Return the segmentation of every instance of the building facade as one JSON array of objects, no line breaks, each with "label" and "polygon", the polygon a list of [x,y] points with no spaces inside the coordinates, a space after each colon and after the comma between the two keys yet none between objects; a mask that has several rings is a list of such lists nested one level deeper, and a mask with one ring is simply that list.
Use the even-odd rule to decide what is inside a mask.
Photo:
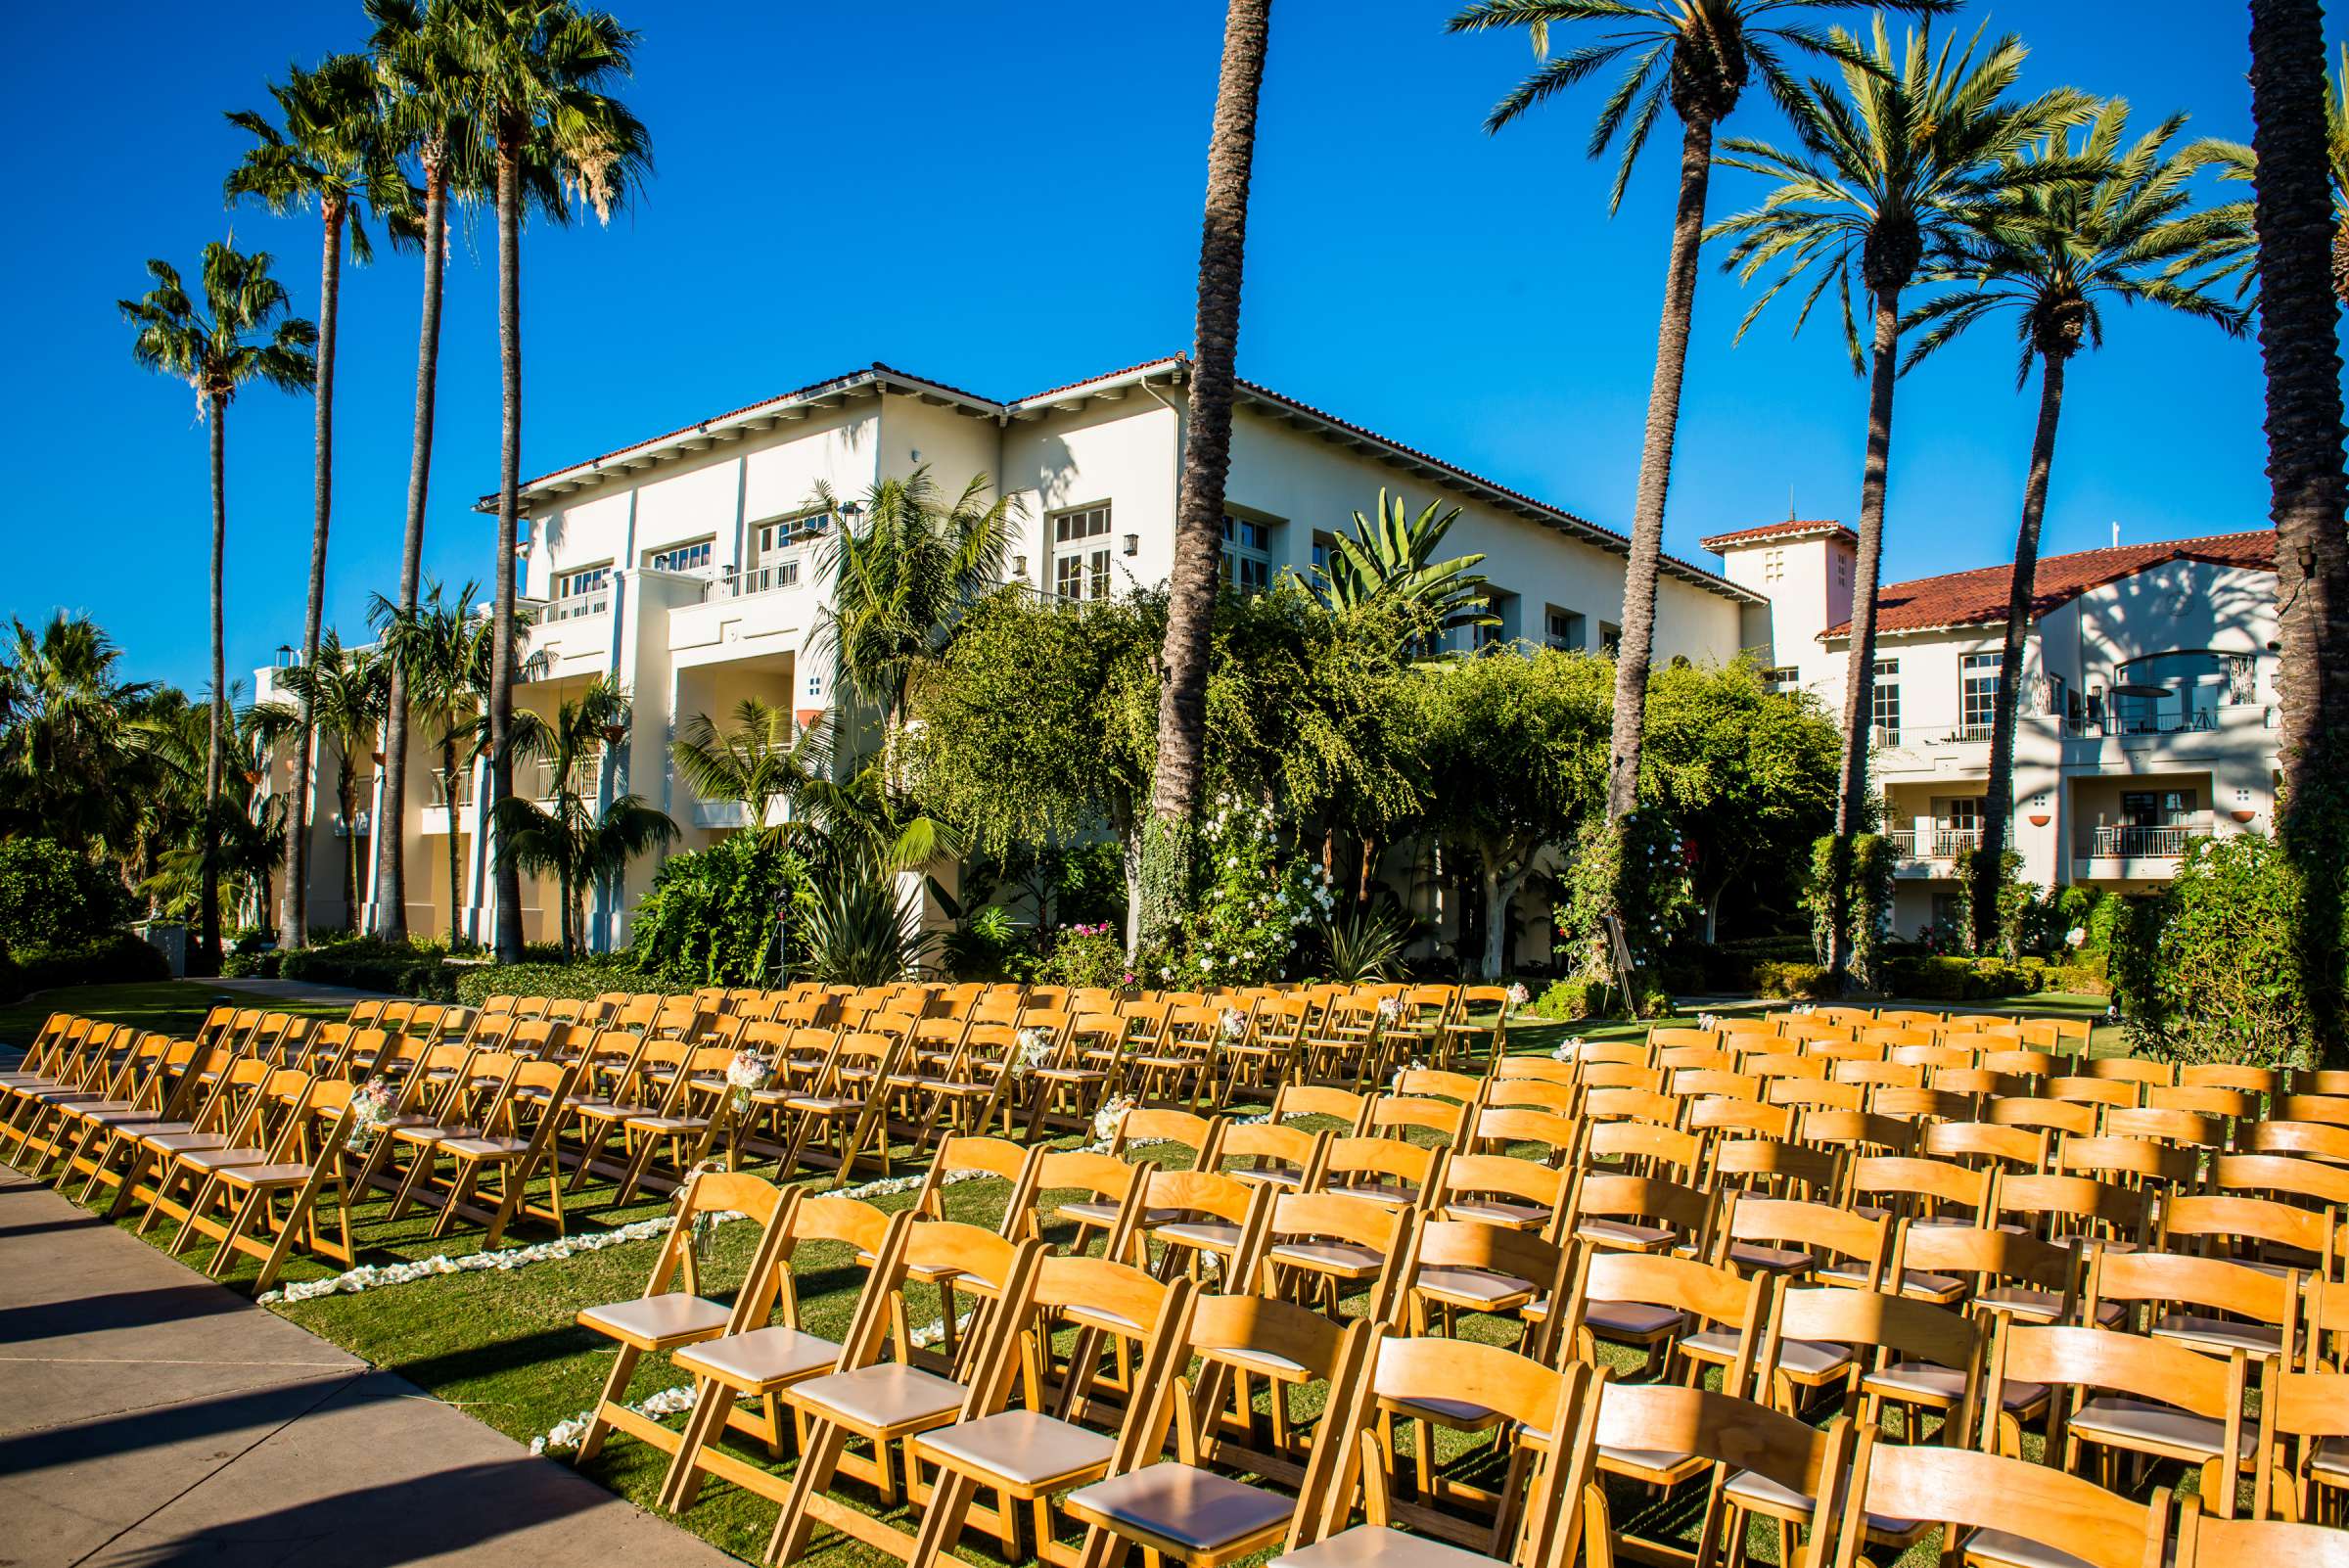
[{"label": "building facade", "polygon": [[[1175,355],[1003,402],[876,364],[545,474],[523,485],[524,594],[536,619],[524,651],[533,662],[516,701],[545,715],[602,676],[629,693],[633,715],[580,782],[599,801],[631,790],[671,816],[688,850],[748,825],[739,803],[699,800],[669,762],[669,742],[696,714],[722,719],[746,696],[811,715],[839,705],[828,666],[811,649],[825,604],[824,547],[845,522],[822,497],[846,507],[878,482],[925,468],[950,493],[979,474],[1017,504],[1008,576],[1037,592],[1089,601],[1163,582],[1170,573],[1191,367]],[[1628,542],[1622,535],[1261,386],[1242,382],[1234,421],[1223,559],[1226,577],[1242,588],[1261,587],[1285,567],[1304,574],[1383,489],[1461,509],[1447,547],[1482,553],[1499,627],[1476,635],[1603,651],[1618,631]],[[410,930],[459,930],[488,937],[494,862],[479,773],[443,801],[430,744],[411,745],[402,835]],[[1771,604],[1762,590],[1679,560],[1665,562],[1656,614],[1657,654],[1723,663],[1771,640]],[[320,755],[311,787],[316,822],[308,907],[321,930],[353,922],[339,883],[346,850],[371,868],[387,833],[374,766],[360,798],[375,804],[347,824],[334,817],[331,755]],[[625,943],[627,913],[657,867],[650,859],[590,899],[588,940],[599,948]],[[560,919],[553,886],[525,879],[525,939],[552,940]],[[520,766],[516,793],[545,793],[549,781]]]},{"label": "building facade", "polygon": [[[2169,879],[2190,839],[2271,829],[2278,777],[2274,533],[2259,531],[2093,549],[2040,560],[2023,650],[2009,846],[2022,856],[2022,874],[2042,887],[2079,885],[2141,893]],[[1978,844],[2011,577],[2004,565],[1886,585],[1879,592],[1872,714],[1871,780],[1884,804],[1884,826],[1898,848],[1894,928],[1906,937],[1950,921],[1958,853]],[[1770,597],[1773,626],[1771,660],[1780,683],[1813,691],[1839,716],[1846,688],[1856,536],[1839,523],[1788,522],[1707,538],[1729,579]]]}]

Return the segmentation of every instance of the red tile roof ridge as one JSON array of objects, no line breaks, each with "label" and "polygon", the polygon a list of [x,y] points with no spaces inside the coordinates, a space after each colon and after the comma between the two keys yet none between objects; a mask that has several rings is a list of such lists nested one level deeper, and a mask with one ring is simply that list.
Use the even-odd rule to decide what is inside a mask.
[{"label": "red tile roof ridge", "polygon": [[1790,519],[1782,522],[1732,530],[1699,539],[1700,547],[1717,553],[1725,546],[1768,538],[1814,532],[1841,533],[1856,540],[1857,535],[1851,528],[1838,520],[1826,519]]},{"label": "red tile roof ridge", "polygon": [[[2256,570],[2274,570],[2275,533],[2272,529],[2110,546],[2041,558],[2035,572],[2032,613],[2035,618],[2095,588],[2172,561],[2188,560]],[[1924,630],[2004,623],[2012,573],[2011,562],[1888,584],[1878,590],[1877,632]],[[1821,641],[1849,637],[1849,620],[1819,634]]]}]

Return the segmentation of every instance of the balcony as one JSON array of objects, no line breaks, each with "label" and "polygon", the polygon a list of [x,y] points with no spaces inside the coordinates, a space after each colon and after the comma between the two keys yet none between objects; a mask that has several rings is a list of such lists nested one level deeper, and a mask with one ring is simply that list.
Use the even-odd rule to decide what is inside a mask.
[{"label": "balcony", "polygon": [[749,597],[794,588],[801,584],[805,573],[804,552],[796,550],[782,558],[765,561],[755,566],[731,570],[710,579],[704,593],[704,603]]},{"label": "balcony", "polygon": [[2210,828],[2190,825],[2147,826],[2119,825],[2095,827],[2090,843],[2081,853],[2096,858],[2151,859],[2175,859],[2183,856],[2190,840],[2211,837]]},{"label": "balcony", "polygon": [[[518,764],[515,769],[513,785],[516,796],[545,805],[555,801],[557,780],[553,766],[545,761],[534,761]],[[573,767],[570,782],[571,793],[590,805],[597,800],[600,789],[603,758],[599,755],[576,761]]]},{"label": "balcony", "polygon": [[1895,830],[1884,835],[1892,844],[1901,859],[1952,860],[1959,853],[1979,847],[1981,835],[1979,829],[1941,828],[1924,834],[1912,829]]}]

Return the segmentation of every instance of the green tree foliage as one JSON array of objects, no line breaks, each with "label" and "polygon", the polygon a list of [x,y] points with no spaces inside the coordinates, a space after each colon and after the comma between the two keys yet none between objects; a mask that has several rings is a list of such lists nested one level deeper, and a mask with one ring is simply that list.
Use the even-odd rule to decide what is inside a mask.
[{"label": "green tree foliage", "polygon": [[707,850],[673,854],[664,861],[634,912],[627,960],[641,972],[668,985],[684,987],[742,986],[773,982],[778,912],[805,877],[805,865],[796,854],[765,835],[746,832],[727,835]]},{"label": "green tree foliage", "polygon": [[2270,1067],[2315,1067],[2319,1006],[2338,996],[2347,976],[2327,976],[2335,997],[2316,997],[2301,961],[2300,928],[2315,904],[2292,858],[2265,835],[2245,833],[2223,839],[2190,841],[2174,880],[2159,895],[2136,901],[2112,934],[2111,978],[2133,1039],[2142,1052],[2167,1060],[2245,1062]]},{"label": "green tree foliage", "polygon": [[1613,669],[1611,664],[1586,655],[1544,649],[1521,653],[1502,650],[1435,666],[1406,685],[1424,776],[1428,830],[1476,868],[1485,923],[1479,973],[1497,978],[1509,961],[1518,925],[1512,906],[1545,846],[1572,843],[1590,816],[1603,808]]},{"label": "green tree foliage", "polygon": [[1353,512],[1353,531],[1336,537],[1326,565],[1312,568],[1314,588],[1331,607],[1341,612],[1370,608],[1398,610],[1426,622],[1431,632],[1458,626],[1497,624],[1487,604],[1488,580],[1473,571],[1486,558],[1481,552],[1438,560],[1441,544],[1461,512],[1432,500],[1413,519],[1403,496],[1381,489],[1373,516]]},{"label": "green tree foliage", "polygon": [[47,838],[27,837],[0,841],[0,951],[20,953],[68,947],[94,940],[126,924],[132,913],[129,899],[119,880],[82,855]]}]

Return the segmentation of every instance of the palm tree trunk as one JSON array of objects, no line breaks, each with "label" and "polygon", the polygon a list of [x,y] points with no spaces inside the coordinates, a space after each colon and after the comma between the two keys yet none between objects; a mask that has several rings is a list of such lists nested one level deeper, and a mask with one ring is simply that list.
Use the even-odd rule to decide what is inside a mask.
[{"label": "palm tree trunk", "polygon": [[1693,118],[1684,122],[1680,185],[1646,423],[1623,598],[1613,712],[1607,813],[1610,822],[1619,821],[1636,807],[1662,530],[1675,447],[1712,160],[1713,121]]},{"label": "palm tree trunk", "polygon": [[348,751],[345,751],[339,763],[337,793],[338,804],[345,828],[344,839],[344,870],[343,889],[348,900],[353,934],[357,934],[360,883],[355,827],[355,793]]},{"label": "palm tree trunk", "polygon": [[211,653],[211,687],[205,783],[200,888],[201,951],[206,974],[217,973],[221,956],[219,894],[220,868],[220,836],[218,814],[227,720],[225,651],[224,565],[226,513],[225,500],[225,413],[228,399],[217,393],[207,395],[211,536],[209,578]]},{"label": "palm tree trunk", "polygon": [[1271,0],[1229,0],[1218,95],[1208,160],[1208,180],[1198,276],[1194,358],[1170,587],[1169,617],[1161,648],[1162,685],[1151,814],[1143,839],[1141,940],[1145,945],[1163,939],[1187,909],[1192,896],[1194,827],[1203,785],[1205,700],[1229,453],[1248,199]]},{"label": "palm tree trunk", "polygon": [[[324,230],[314,397],[315,457],[313,532],[302,652],[303,669],[314,671],[322,629],[324,582],[331,514],[332,473],[332,412],[344,210],[340,203],[331,199],[323,205]],[[294,787],[288,802],[286,916],[280,945],[294,948],[307,945],[306,904],[309,773],[313,756],[312,702],[306,694],[299,699],[299,725],[294,741],[296,761]]]},{"label": "palm tree trunk", "polygon": [[2014,801],[2013,769],[2023,653],[2034,595],[2037,556],[2061,408],[2067,354],[2044,353],[2042,394],[2014,556],[1994,715],[1981,835],[1970,900],[1974,951],[1992,952],[2001,941],[1999,895],[2004,884],[2003,865]]},{"label": "palm tree trunk", "polygon": [[447,813],[446,846],[449,899],[449,946],[453,953],[461,945],[462,855],[456,829],[458,818],[457,795],[459,783],[455,747],[444,740],[441,749],[441,767]]},{"label": "palm tree trunk", "polygon": [[[497,550],[495,566],[489,703],[489,762],[484,822],[512,793],[511,734],[515,661],[518,516],[522,387],[519,301],[520,132],[516,127],[501,128],[496,166],[497,300],[502,403]],[[501,854],[495,875],[493,931],[496,956],[500,962],[519,962],[523,955],[520,876],[511,860]]]},{"label": "palm tree trunk", "polygon": [[2317,1045],[2329,1062],[2344,1051],[2341,938],[2344,856],[2349,854],[2349,802],[2342,777],[2349,754],[2349,543],[2341,525],[2349,489],[2344,474],[2337,304],[2329,274],[2332,214],[2327,150],[2322,0],[2252,0],[2250,43],[2261,352],[2268,379],[2266,421],[2277,554],[2280,795],[2277,826],[2281,844],[2302,874],[2300,969],[2313,1009]]},{"label": "palm tree trunk", "polygon": [[[402,616],[413,615],[419,598],[420,565],[435,423],[438,358],[444,276],[447,182],[444,159],[429,145],[423,159],[425,180],[423,302],[416,378],[414,428],[397,606]],[[389,942],[406,941],[404,866],[404,795],[410,722],[405,672],[394,661],[390,681],[382,816],[393,826],[379,860],[376,932]]]},{"label": "palm tree trunk", "polygon": [[[1838,838],[1851,838],[1866,821],[1876,633],[1876,603],[1898,362],[1899,292],[1896,288],[1874,294],[1868,420],[1846,685],[1843,752],[1835,829]],[[1828,968],[1839,978],[1849,960],[1848,914],[1829,935]]]}]

